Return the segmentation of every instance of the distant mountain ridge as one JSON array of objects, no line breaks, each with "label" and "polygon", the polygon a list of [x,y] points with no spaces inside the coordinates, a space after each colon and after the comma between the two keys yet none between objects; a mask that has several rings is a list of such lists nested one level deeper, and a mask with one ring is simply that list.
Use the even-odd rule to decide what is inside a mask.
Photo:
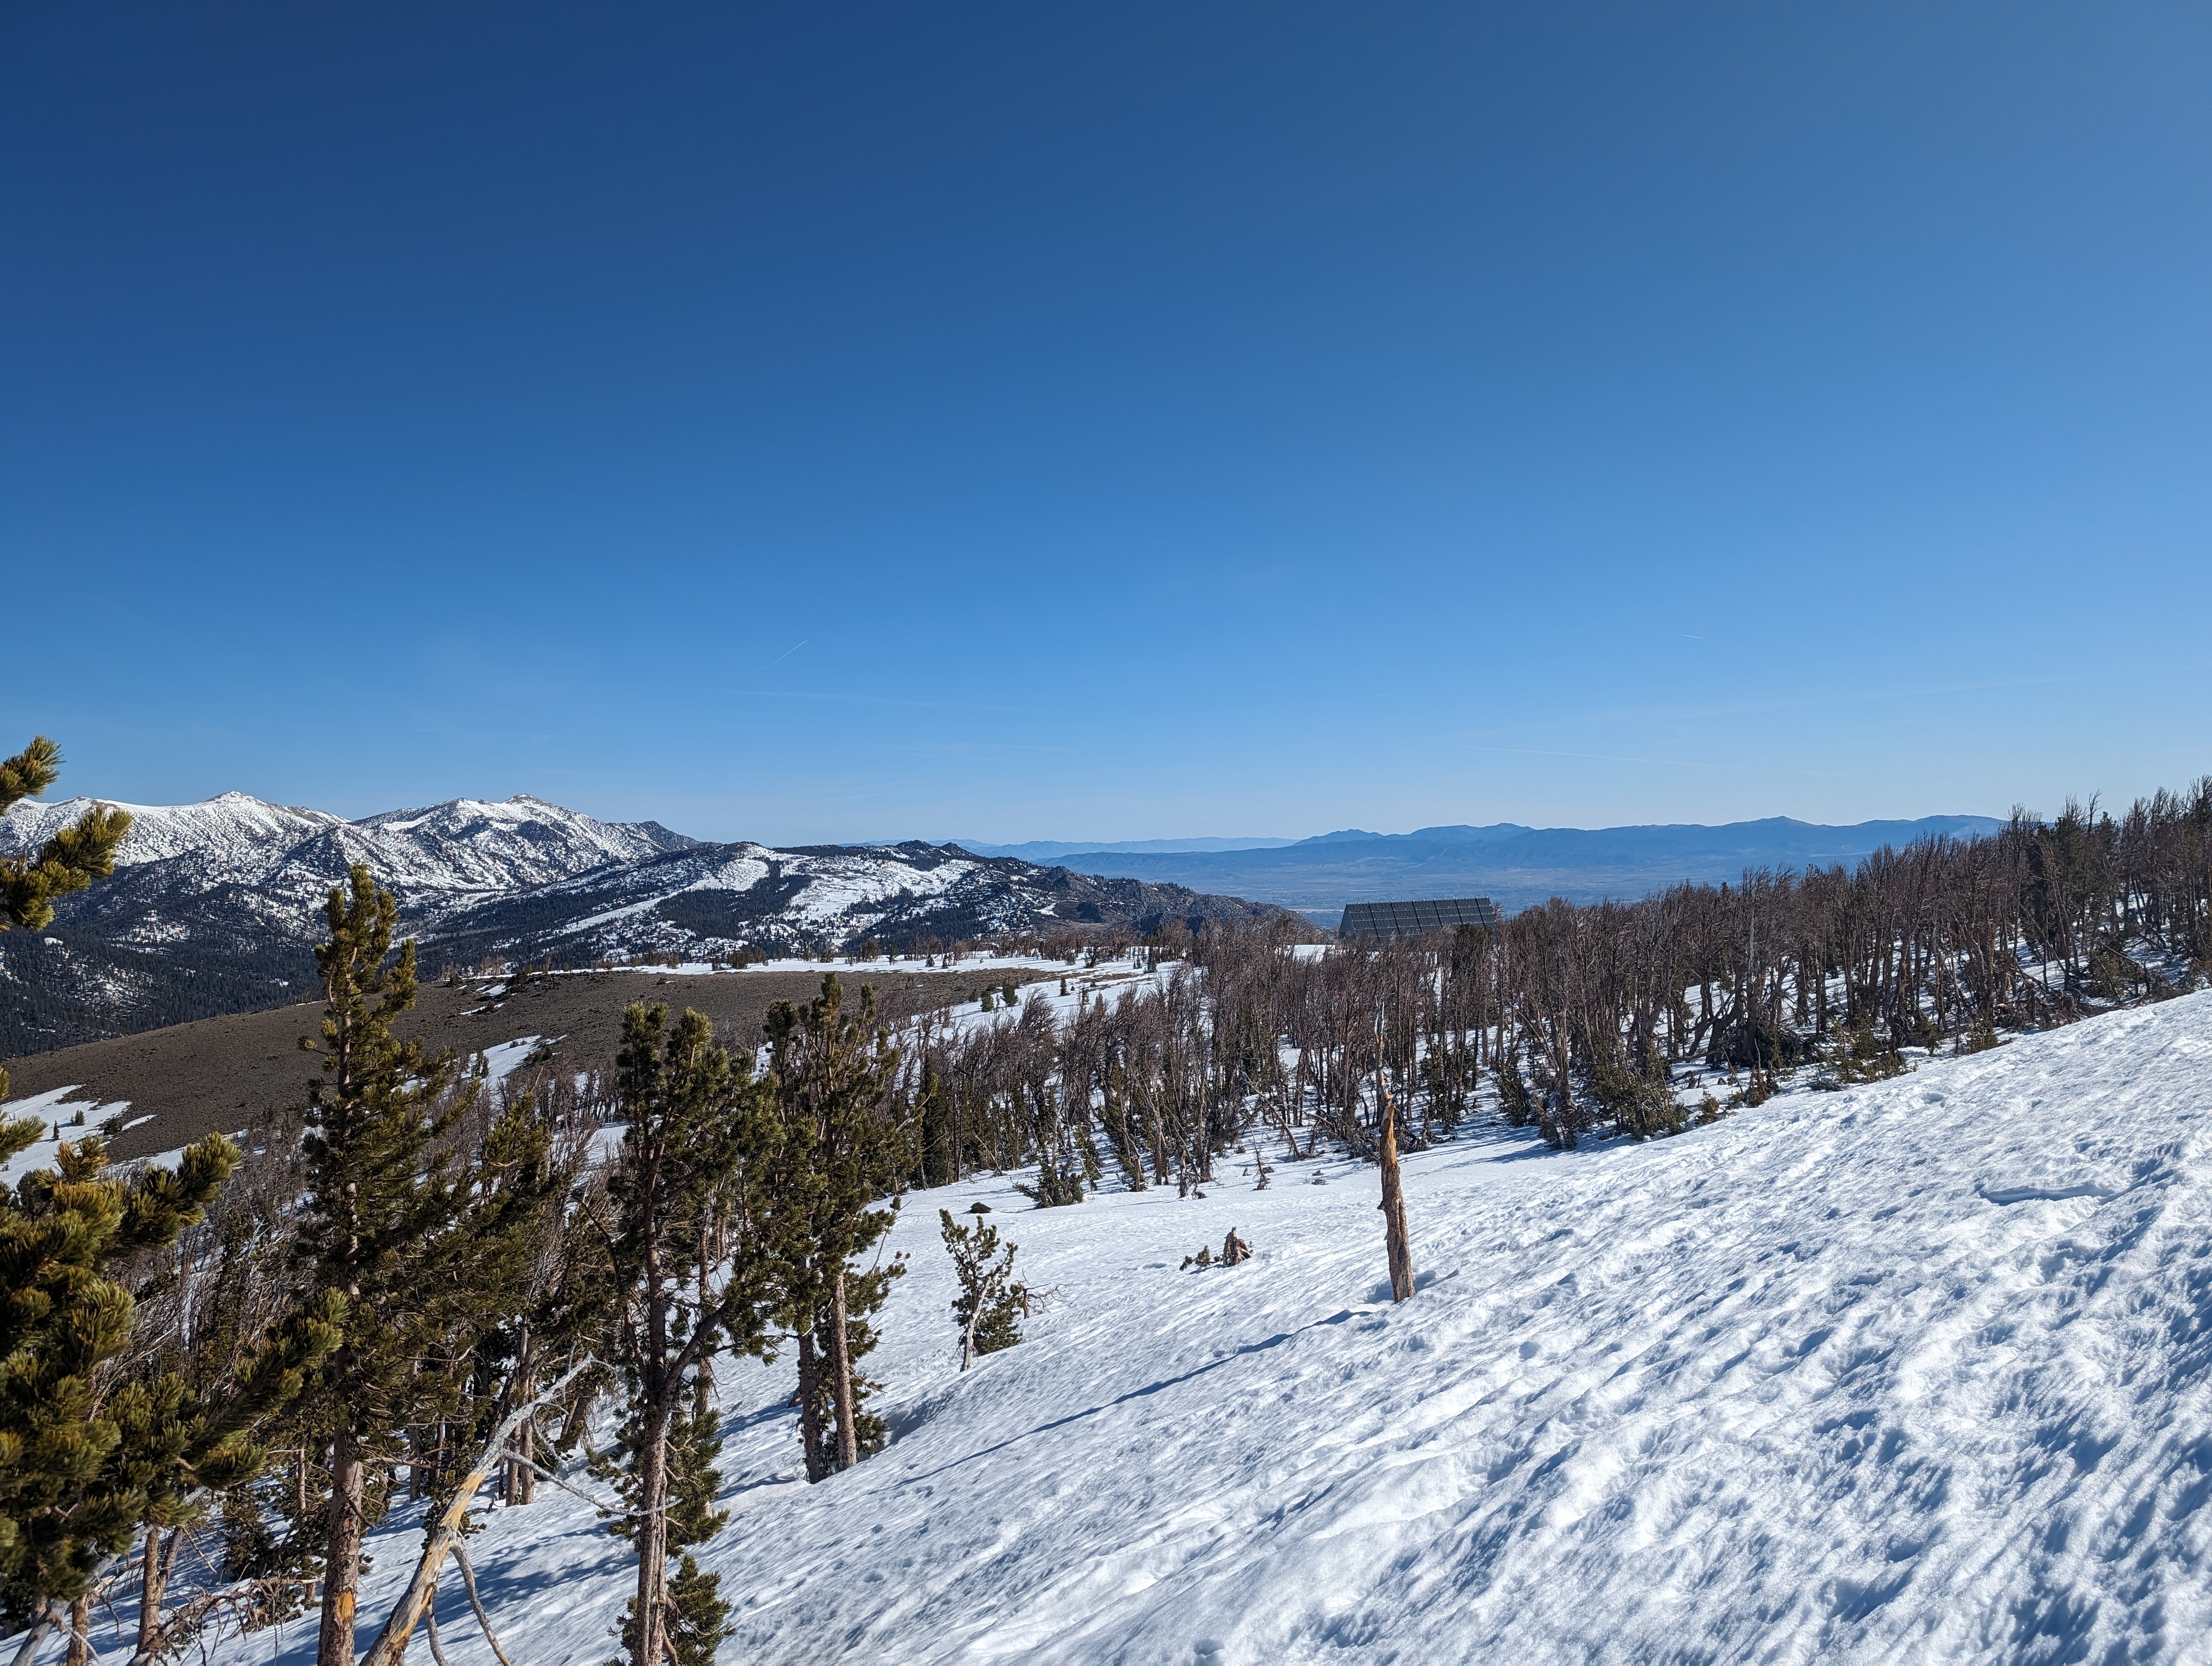
[{"label": "distant mountain ridge", "polygon": [[1657,824],[1598,829],[1534,828],[1512,824],[1435,826],[1394,836],[1348,829],[1279,846],[1224,851],[1146,854],[1099,848],[1058,858],[1079,871],[1180,884],[1299,909],[1317,918],[1348,903],[1485,894],[1510,911],[1559,896],[1579,903],[1640,897],[1682,881],[1734,882],[1745,869],[1850,866],[1885,845],[1900,848],[1927,836],[1961,837],[1993,832],[2003,824],[1989,816],[1944,815],[1830,827],[1779,817],[1717,825]]},{"label": "distant mountain ridge", "polygon": [[1030,841],[1014,844],[1000,844],[960,838],[942,842],[980,855],[1007,857],[1038,863],[1054,863],[1073,854],[1171,854],[1190,852],[1212,852],[1276,848],[1298,842],[1293,839],[1261,837],[1240,838],[1208,836],[1183,839],[1170,838],[1115,842]]},{"label": "distant mountain ridge", "polygon": [[[424,970],[490,957],[586,964],[602,956],[672,952],[701,959],[848,947],[871,935],[890,947],[1025,930],[1151,929],[1167,921],[1259,920],[1277,910],[1134,877],[1098,877],[927,844],[775,849],[756,843],[708,844],[652,823],[609,824],[524,794],[499,804],[465,799],[354,820],[232,793],[187,806],[129,806],[135,821],[111,879],[61,902],[47,930],[0,936],[0,1056],[304,998],[316,988],[312,953],[327,891],[360,861],[400,901],[402,929],[422,942]],[[30,849],[77,818],[91,800],[19,803],[0,819],[0,854]]]}]

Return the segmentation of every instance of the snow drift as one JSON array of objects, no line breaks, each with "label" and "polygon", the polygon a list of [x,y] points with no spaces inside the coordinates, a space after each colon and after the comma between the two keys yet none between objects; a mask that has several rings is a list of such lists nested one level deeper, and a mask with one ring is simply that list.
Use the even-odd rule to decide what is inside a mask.
[{"label": "snow drift", "polygon": [[[869,1365],[896,1435],[884,1453],[816,1488],[801,1485],[787,1366],[724,1368],[726,1529],[706,1550],[740,1626],[722,1658],[768,1663],[1418,1662],[2195,1661],[2212,1657],[2212,994],[2117,1013],[1844,1093],[1795,1093],[1677,1139],[1554,1155],[1500,1130],[1409,1158],[1407,1182],[1421,1293],[1389,1305],[1373,1170],[1283,1161],[1266,1192],[1231,1158],[1203,1201],[1153,1191],[1032,1213],[1005,1186],[957,1187],[910,1198],[890,1246],[911,1256]],[[605,1660],[632,1576],[622,1550],[575,1500],[544,1494],[530,1507],[493,1511],[473,1553],[510,1655],[545,1666]],[[935,1209],[992,1202],[1030,1281],[1060,1292],[1022,1345],[959,1375]],[[413,1560],[411,1517],[380,1533],[362,1612],[380,1616]],[[224,1659],[307,1659],[313,1623],[228,1645]],[[1237,1226],[1258,1249],[1241,1268],[1187,1273],[1177,1263]],[[455,1666],[490,1659],[454,1599],[445,1633]]]}]

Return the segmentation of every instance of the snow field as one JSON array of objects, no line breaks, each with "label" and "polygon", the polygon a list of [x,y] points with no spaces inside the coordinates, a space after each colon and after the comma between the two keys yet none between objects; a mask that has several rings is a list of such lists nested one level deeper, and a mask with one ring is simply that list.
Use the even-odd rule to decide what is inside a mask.
[{"label": "snow field", "polygon": [[[1407,1159],[1406,1183],[1420,1293],[1389,1304],[1374,1170],[1283,1161],[1266,1193],[1228,1157],[1203,1201],[1156,1189],[1036,1212],[1000,1182],[911,1195],[888,1247],[910,1256],[868,1364],[895,1438],[884,1453],[815,1488],[800,1482],[789,1364],[724,1365],[726,1529],[702,1553],[736,1610],[724,1661],[918,1666],[922,1663],[1540,1663],[2203,1661],[2212,1657],[2212,994],[2103,1017],[1843,1093],[1790,1093],[1673,1140],[1558,1154],[1498,1129]],[[535,1666],[605,1661],[633,1574],[586,1505],[550,1491],[527,1509],[492,1511],[471,1549],[508,1653]],[[1022,1274],[1058,1293],[1021,1345],[959,1374],[936,1212],[982,1198],[1019,1251]],[[362,1608],[372,1631],[413,1563],[415,1518],[400,1517],[376,1535]],[[222,1661],[305,1661],[312,1623],[218,1650]],[[1239,1268],[1179,1273],[1180,1261],[1237,1226],[1258,1252]],[[455,1666],[490,1661],[450,1590],[441,1628]]]},{"label": "snow field", "polygon": [[[128,1110],[128,1102],[70,1101],[68,1097],[81,1091],[74,1086],[64,1086],[0,1104],[0,1122],[35,1116],[44,1126],[44,1131],[28,1147],[0,1164],[0,1185],[13,1186],[35,1170],[54,1166],[60,1145],[97,1134],[105,1120]],[[82,1112],[85,1120],[81,1126],[73,1120]]]}]

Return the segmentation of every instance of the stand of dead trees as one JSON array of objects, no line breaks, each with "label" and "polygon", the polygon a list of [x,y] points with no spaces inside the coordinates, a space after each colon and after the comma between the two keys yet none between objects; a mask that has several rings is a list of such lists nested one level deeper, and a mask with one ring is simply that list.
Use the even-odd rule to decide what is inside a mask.
[{"label": "stand of dead trees", "polygon": [[902,1091],[922,1131],[915,1184],[1036,1164],[1039,1205],[1075,1202],[1110,1169],[1127,1189],[1212,1184],[1221,1159],[1263,1131],[1297,1158],[1328,1147],[1379,1161],[1384,1096],[1395,1103],[1397,1143],[1409,1150],[1452,1137],[1480,1103],[1565,1149],[1596,1131],[1641,1139],[1670,1134],[1724,1107],[1717,1097],[1686,1104],[1711,1075],[1735,1104],[1758,1104],[1787,1075],[1810,1067],[1832,1085],[1905,1068],[1905,1049],[1972,1049],[2111,1007],[2177,994],[2212,976],[2212,778],[2179,793],[2161,792],[2116,815],[2070,801],[2051,820],[2018,812],[1993,836],[1930,839],[1870,855],[1852,870],[1747,871],[1735,885],[1685,885],[1636,903],[1545,903],[1499,927],[1294,954],[1284,933],[1214,928],[1152,945],[1161,985],[1081,1001],[1072,1022],[1056,1024],[1035,1003],[991,1025],[923,1025],[913,1036]]}]

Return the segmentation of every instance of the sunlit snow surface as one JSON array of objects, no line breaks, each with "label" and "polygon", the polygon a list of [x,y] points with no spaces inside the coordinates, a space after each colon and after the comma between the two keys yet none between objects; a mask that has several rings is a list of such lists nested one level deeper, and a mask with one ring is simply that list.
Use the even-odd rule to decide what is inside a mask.
[{"label": "sunlit snow surface", "polygon": [[[1407,1186],[1421,1293],[1389,1305],[1374,1170],[1284,1161],[1264,1194],[1231,1157],[1204,1201],[1157,1190],[1036,1213],[1003,1184],[912,1196],[890,1245],[912,1257],[868,1365],[896,1437],[885,1453],[817,1488],[799,1484],[788,1365],[725,1369],[726,1528],[703,1554],[737,1608],[728,1663],[1303,1663],[2203,1660],[2212,1657],[2212,995],[2102,1018],[1846,1093],[1791,1095],[1675,1140],[1558,1155],[1498,1131],[1409,1159]],[[510,1656],[536,1666],[605,1660],[631,1575],[622,1550],[573,1499],[544,1493],[530,1508],[494,1511],[471,1549]],[[1027,1278],[1060,1293],[1022,1346],[958,1374],[936,1208],[981,1196],[1018,1243]],[[413,1517],[380,1533],[362,1614],[380,1617],[412,1560]],[[307,1622],[219,1651],[223,1661],[306,1660],[314,1639]],[[1180,1261],[1237,1226],[1258,1250],[1240,1268],[1179,1273]],[[489,1661],[455,1594],[441,1606],[453,1666]]]}]

